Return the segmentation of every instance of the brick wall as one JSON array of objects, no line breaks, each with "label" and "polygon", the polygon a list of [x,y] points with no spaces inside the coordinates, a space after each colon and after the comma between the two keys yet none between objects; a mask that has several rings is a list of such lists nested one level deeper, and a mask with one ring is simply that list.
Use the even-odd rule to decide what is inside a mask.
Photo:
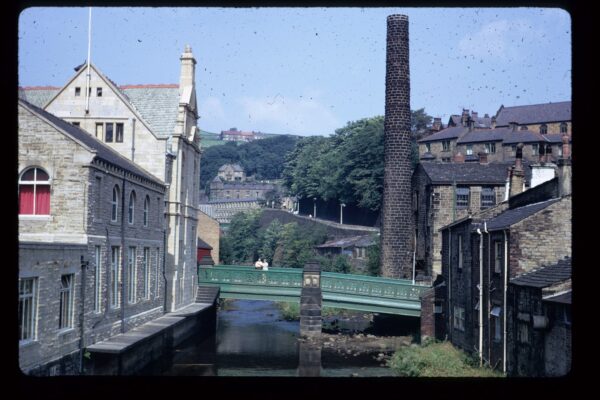
[{"label": "brick wall", "polygon": [[411,184],[410,101],[408,17],[404,15],[389,15],[387,21],[386,80],[386,99],[384,129],[384,151],[385,165],[382,213],[381,271],[383,276],[402,278],[409,278],[412,273],[412,245],[414,232],[411,207]]}]

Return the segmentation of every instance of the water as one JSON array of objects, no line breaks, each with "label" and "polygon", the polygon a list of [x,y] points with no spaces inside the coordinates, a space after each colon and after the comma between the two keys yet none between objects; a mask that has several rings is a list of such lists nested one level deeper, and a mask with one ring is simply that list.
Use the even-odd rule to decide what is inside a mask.
[{"label": "water", "polygon": [[216,335],[203,339],[192,337],[175,348],[171,355],[145,369],[144,374],[224,376],[283,376],[287,377],[306,376],[338,377],[361,376],[375,377],[380,376],[395,376],[389,368],[380,366],[381,362],[374,359],[377,353],[356,355],[352,354],[341,354],[329,348],[317,348],[298,342],[299,334],[299,321],[284,321],[275,303],[266,301],[244,300],[235,300],[219,310]]}]

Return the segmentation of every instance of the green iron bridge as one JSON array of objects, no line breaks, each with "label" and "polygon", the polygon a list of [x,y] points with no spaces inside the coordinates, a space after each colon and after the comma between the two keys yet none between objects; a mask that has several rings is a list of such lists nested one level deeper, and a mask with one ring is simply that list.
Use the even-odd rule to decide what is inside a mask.
[{"label": "green iron bridge", "polygon": [[[326,306],[360,311],[402,315],[407,316],[419,317],[421,308],[420,296],[429,286],[415,285],[409,280],[376,277],[328,272],[321,272],[322,305]],[[218,265],[213,267],[200,266],[198,272],[198,281],[201,286],[220,286],[220,298],[266,300],[300,303],[300,298],[302,283],[302,269],[288,268],[271,268],[267,271],[257,270],[249,266]]]}]

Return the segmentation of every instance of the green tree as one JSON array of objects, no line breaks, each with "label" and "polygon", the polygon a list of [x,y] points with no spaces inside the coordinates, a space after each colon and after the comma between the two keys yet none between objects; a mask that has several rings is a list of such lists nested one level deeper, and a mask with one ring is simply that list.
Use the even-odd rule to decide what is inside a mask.
[{"label": "green tree", "polygon": [[349,273],[351,269],[351,265],[348,261],[348,257],[344,255],[339,255],[334,258],[333,263],[333,270],[334,272],[343,273]]},{"label": "green tree", "polygon": [[259,221],[261,211],[239,212],[232,217],[227,235],[227,239],[231,250],[231,258],[233,263],[240,262],[252,262],[256,260],[258,256],[258,251],[261,243],[259,231],[260,226]]},{"label": "green tree", "polygon": [[274,219],[265,230],[262,236],[261,247],[259,254],[262,257],[268,262],[273,265],[274,261],[274,255],[283,230],[283,225],[278,219]]},{"label": "green tree", "polygon": [[375,245],[368,247],[367,252],[367,270],[370,276],[380,276],[380,236],[375,237]]}]

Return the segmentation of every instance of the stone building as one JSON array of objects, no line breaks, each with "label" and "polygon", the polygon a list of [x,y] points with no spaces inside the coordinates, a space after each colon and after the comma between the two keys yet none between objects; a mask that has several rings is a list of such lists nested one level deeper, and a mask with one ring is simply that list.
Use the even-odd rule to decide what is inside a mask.
[{"label": "stone building", "polygon": [[197,282],[196,259],[196,236],[199,194],[200,141],[200,136],[196,124],[198,117],[195,89],[195,60],[190,47],[186,46],[181,58],[180,85],[134,85],[118,86],[103,74],[92,64],[79,68],[71,79],[61,88],[20,88],[19,93],[20,97],[77,126],[161,180],[167,185],[165,213],[167,231],[166,244],[167,312],[179,309],[194,302]]},{"label": "stone building", "polygon": [[253,177],[247,177],[242,167],[238,164],[225,164],[219,168],[217,176],[209,183],[209,201],[222,200],[237,201],[238,199],[247,200],[265,200],[268,192],[279,191],[279,186],[272,183],[254,181]]},{"label": "stone building", "polygon": [[220,227],[219,222],[202,211],[198,211],[198,226],[200,227],[197,232],[198,238],[211,247],[211,253],[210,255],[215,265],[220,263],[219,255]]},{"label": "stone building", "polygon": [[165,293],[164,210],[167,187],[161,180],[79,128],[21,99],[18,106],[19,239],[19,364],[24,373],[38,375],[75,374],[79,372],[82,348],[127,330],[162,315],[165,309]]},{"label": "stone building", "polygon": [[[413,238],[416,242],[415,257],[417,274],[422,274],[434,278],[442,272],[441,266],[442,261],[440,252],[442,241],[439,231],[444,226],[485,209],[492,207],[502,202],[506,197],[509,184],[507,179],[510,163],[487,163],[483,157],[478,163],[421,163],[417,165],[412,177],[413,199],[412,204],[413,216],[415,223]],[[524,184],[528,185],[531,179],[531,168],[525,168]],[[520,182],[521,188],[524,183]]]},{"label": "stone building", "polygon": [[571,141],[571,102],[563,102],[537,105],[510,107],[501,106],[496,115],[490,119],[477,117],[477,113],[468,114],[468,110],[463,110],[463,116],[451,116],[448,127],[418,141],[420,161],[431,161],[444,162],[477,161],[477,155],[481,152],[486,153],[490,162],[497,161],[512,161],[515,157],[517,143],[524,143],[523,159],[530,162],[538,162],[541,156],[555,162],[562,156],[562,135],[566,133]]},{"label": "stone building", "polygon": [[[566,257],[571,257],[571,242],[572,210],[570,188],[562,180],[570,175],[566,170],[555,178],[526,191],[512,196],[496,206],[458,220],[442,228],[442,272],[445,289],[445,307],[437,311],[444,315],[445,326],[442,330],[453,344],[467,351],[476,353],[482,361],[510,373],[508,366],[512,361],[514,343],[508,339],[516,334],[506,318],[514,318],[510,307],[516,307],[512,297],[507,298],[508,282],[526,273],[558,262]],[[559,162],[559,169],[570,169],[569,162]]]},{"label": "stone building", "polygon": [[356,270],[363,271],[365,270],[368,257],[368,249],[376,244],[375,236],[371,234],[335,239],[314,247],[318,254],[328,257],[334,257],[339,255],[343,255],[347,257],[349,262]]},{"label": "stone building", "polygon": [[215,200],[204,203],[200,203],[199,206],[200,211],[212,218],[216,220],[221,224],[221,228],[226,229],[231,220],[234,215],[240,212],[244,212],[259,209],[260,205],[259,201],[254,199],[232,199],[230,200]]},{"label": "stone building", "polygon": [[247,131],[240,131],[235,128],[231,128],[227,131],[220,131],[220,139],[226,141],[234,141],[249,142],[253,140],[260,139],[264,138],[264,136],[261,132]]},{"label": "stone building", "polygon": [[507,317],[507,347],[511,350],[507,357],[507,371],[510,376],[564,376],[571,370],[572,347],[571,332],[571,311],[572,283],[571,258],[566,258],[551,265],[521,275],[510,280],[507,295],[508,302]]}]

